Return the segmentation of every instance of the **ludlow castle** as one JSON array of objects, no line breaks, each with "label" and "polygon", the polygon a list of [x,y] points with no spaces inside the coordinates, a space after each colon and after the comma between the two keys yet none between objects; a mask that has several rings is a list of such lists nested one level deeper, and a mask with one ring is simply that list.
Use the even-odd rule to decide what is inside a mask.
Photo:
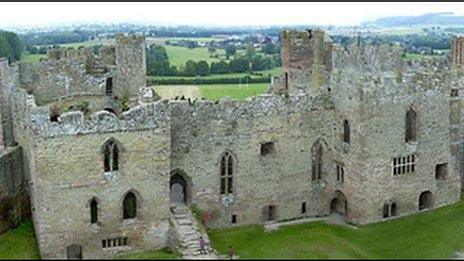
[{"label": "ludlow castle", "polygon": [[[0,233],[16,225],[22,217],[31,217],[42,258],[110,258],[125,252],[156,249],[170,246],[188,254],[195,253],[195,237],[202,235],[209,240],[203,227],[220,228],[329,215],[336,211],[352,224],[363,224],[396,218],[460,201],[463,167],[463,130],[461,106],[464,81],[464,38],[454,37],[449,56],[421,61],[405,61],[400,46],[363,44],[358,41],[346,46],[335,44],[322,30],[286,31],[281,32],[283,75],[273,80],[267,93],[243,101],[227,99],[217,101],[161,99],[146,83],[145,40],[143,36],[117,35],[114,46],[103,47],[97,55],[87,49],[73,50],[53,49],[47,58],[36,64],[21,62],[10,64],[4,59],[0,60],[1,134],[3,142],[0,161]],[[204,222],[191,218],[197,211]],[[188,230],[187,224],[199,229]]]}]

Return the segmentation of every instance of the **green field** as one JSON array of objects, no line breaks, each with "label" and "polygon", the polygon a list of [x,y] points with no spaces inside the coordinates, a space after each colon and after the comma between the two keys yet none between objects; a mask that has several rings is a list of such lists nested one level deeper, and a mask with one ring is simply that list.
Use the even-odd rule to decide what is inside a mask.
[{"label": "green field", "polygon": [[40,58],[44,58],[48,55],[42,54],[31,54],[25,51],[21,54],[21,60],[24,61],[34,63],[38,63],[40,60]]},{"label": "green field", "polygon": [[403,59],[407,61],[416,60],[430,59],[434,58],[438,58],[441,56],[437,55],[428,55],[424,54],[410,53],[404,53],[404,55]]},{"label": "green field", "polygon": [[322,259],[341,258],[386,259],[419,259],[450,258],[456,250],[464,251],[464,202],[438,209],[394,220],[361,226],[357,229],[327,224],[319,222],[288,226],[272,232],[264,232],[262,226],[251,226],[211,231],[210,236],[214,248],[225,255],[230,244],[235,249],[240,258],[302,258],[309,259],[318,258]]},{"label": "green field", "polygon": [[235,84],[219,84],[203,85],[199,85],[202,96],[210,100],[217,100],[221,98],[229,97],[233,99],[243,100],[249,97],[255,96],[264,93],[268,88],[269,84],[263,83],[256,84],[250,84],[246,85],[246,84],[241,85]]},{"label": "green field", "polygon": [[232,99],[243,100],[249,97],[255,96],[264,93],[268,88],[269,84],[265,83],[259,83],[255,84],[216,84],[194,85],[166,85],[152,86],[160,96],[164,98],[172,98],[179,97],[183,95],[187,98],[196,99],[200,99],[203,97],[209,100],[219,100],[217,99],[228,97]]}]

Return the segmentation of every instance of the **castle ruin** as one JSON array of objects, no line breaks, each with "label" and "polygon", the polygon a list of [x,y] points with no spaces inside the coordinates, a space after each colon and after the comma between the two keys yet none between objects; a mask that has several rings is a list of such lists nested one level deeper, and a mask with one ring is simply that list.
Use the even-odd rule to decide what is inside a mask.
[{"label": "castle ruin", "polygon": [[220,228],[309,217],[321,217],[337,212],[352,224],[365,224],[407,215],[460,201],[463,168],[461,95],[464,84],[464,38],[453,38],[450,57],[418,62],[404,62],[400,47],[387,45],[373,46],[356,43],[343,47],[336,44],[322,30],[286,31],[281,33],[283,76],[274,79],[267,93],[246,100],[192,101],[160,99],[146,84],[145,45],[143,36],[117,35],[115,46],[105,47],[97,55],[88,50],[52,50],[47,59],[37,64],[20,62],[9,65],[6,59],[0,59],[0,91],[2,147],[0,161],[0,217],[0,233],[17,223],[21,217],[31,215],[42,258],[110,258],[120,253],[166,247],[183,248],[181,223],[174,219],[190,214],[193,207],[207,215],[206,227]]}]

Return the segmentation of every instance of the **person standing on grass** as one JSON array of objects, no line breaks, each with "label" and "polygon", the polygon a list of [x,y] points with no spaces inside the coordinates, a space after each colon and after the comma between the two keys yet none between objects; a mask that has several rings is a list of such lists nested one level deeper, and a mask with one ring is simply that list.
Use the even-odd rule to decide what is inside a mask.
[{"label": "person standing on grass", "polygon": [[231,247],[233,246],[229,246],[229,248],[228,255],[230,259],[233,259],[235,255],[235,252],[233,248]]},{"label": "person standing on grass", "polygon": [[202,254],[206,254],[206,242],[201,235],[199,239],[200,249],[200,253]]}]

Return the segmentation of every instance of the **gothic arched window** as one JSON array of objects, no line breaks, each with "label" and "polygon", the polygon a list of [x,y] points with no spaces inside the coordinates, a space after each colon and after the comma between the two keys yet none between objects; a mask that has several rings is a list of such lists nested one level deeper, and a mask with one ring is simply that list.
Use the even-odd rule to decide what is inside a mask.
[{"label": "gothic arched window", "polygon": [[128,192],[124,198],[123,203],[123,219],[132,219],[136,217],[137,213],[137,199],[134,193],[132,192]]},{"label": "gothic arched window", "polygon": [[411,108],[406,112],[405,127],[405,142],[416,141],[417,139],[417,115],[416,111],[412,108]]},{"label": "gothic arched window", "polygon": [[324,170],[323,165],[324,167],[324,156],[325,150],[324,145],[322,141],[316,141],[312,147],[312,179],[313,181],[322,179],[321,178]]},{"label": "gothic arched window", "polygon": [[121,150],[121,146],[115,139],[111,138],[104,144],[102,150],[103,150],[104,158],[104,170],[105,172],[118,171],[119,169],[119,155]]},{"label": "gothic arched window", "polygon": [[234,164],[234,160],[232,155],[228,152],[225,152],[221,158],[220,169],[220,193],[223,194],[228,194],[233,192],[233,180]]},{"label": "gothic arched window", "polygon": [[90,205],[90,209],[91,223],[93,224],[98,222],[98,203],[96,199],[94,197],[91,201]]}]

